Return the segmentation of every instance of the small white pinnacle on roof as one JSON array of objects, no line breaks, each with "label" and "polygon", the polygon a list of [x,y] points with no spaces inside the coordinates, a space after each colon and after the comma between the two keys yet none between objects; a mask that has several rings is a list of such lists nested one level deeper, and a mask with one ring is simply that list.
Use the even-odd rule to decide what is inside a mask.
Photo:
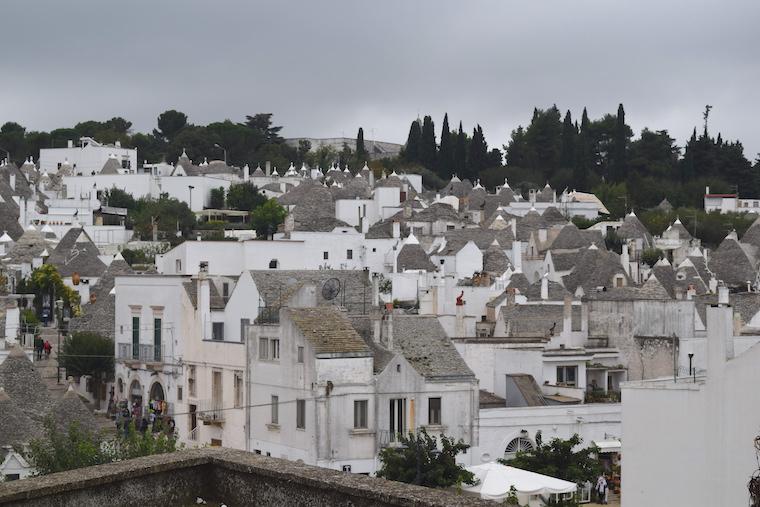
[{"label": "small white pinnacle on roof", "polygon": [[451,182],[461,182],[461,181],[456,174],[453,174],[451,180]]},{"label": "small white pinnacle on roof", "polygon": [[348,174],[349,172],[350,174],[350,171],[347,163],[346,165],[345,163],[343,172]]},{"label": "small white pinnacle on roof", "polygon": [[677,217],[674,223],[675,224],[673,225],[678,224],[680,225],[681,223],[680,218]]},{"label": "small white pinnacle on roof", "polygon": [[394,169],[391,174],[392,178],[394,176],[398,176],[395,170],[396,169]]},{"label": "small white pinnacle on roof", "polygon": [[589,246],[588,250],[598,250],[598,248],[595,243],[590,246]]},{"label": "small white pinnacle on roof", "polygon": [[661,258],[655,265],[656,266],[665,266],[670,267],[671,265],[669,261],[665,258]]},{"label": "small white pinnacle on roof", "polygon": [[500,246],[497,240],[496,239],[495,237],[490,246],[494,246],[498,247]]},{"label": "small white pinnacle on roof", "polygon": [[28,231],[37,231],[37,229],[33,224],[29,224],[25,230]]},{"label": "small white pinnacle on roof", "polygon": [[497,215],[495,219],[493,220],[495,221],[499,220],[504,221],[505,221],[505,220],[502,215]]},{"label": "small white pinnacle on roof", "polygon": [[636,217],[636,215],[634,211],[632,210],[629,214],[628,216],[635,217]]},{"label": "small white pinnacle on roof", "polygon": [[682,261],[677,267],[678,269],[690,267],[694,268],[695,267],[692,261],[687,257],[687,258]]},{"label": "small white pinnacle on roof", "polygon": [[548,181],[547,182],[545,186],[545,188],[551,188]]},{"label": "small white pinnacle on roof", "polygon": [[184,147],[181,155],[180,158],[188,158],[188,156],[187,156],[185,148]]},{"label": "small white pinnacle on roof", "polygon": [[6,233],[8,232],[4,230],[2,236],[0,236],[0,243],[6,243],[13,242],[13,239]]},{"label": "small white pinnacle on roof", "polygon": [[477,179],[476,182],[475,187],[474,185],[473,189],[478,189],[478,188],[482,189],[483,187],[481,186],[480,179]]},{"label": "small white pinnacle on roof", "polygon": [[406,244],[413,244],[411,245],[419,244],[419,242],[414,234],[410,232],[409,236],[406,238],[405,243]]},{"label": "small white pinnacle on roof", "polygon": [[44,249],[42,253],[41,252],[40,257],[49,257],[49,253],[47,249]]},{"label": "small white pinnacle on roof", "polygon": [[125,260],[124,259],[124,258],[121,253],[122,252],[117,252],[117,254],[113,257],[113,261]]},{"label": "small white pinnacle on roof", "polygon": [[509,189],[511,188],[508,183],[507,178],[506,179],[505,177],[504,182],[503,188]]},{"label": "small white pinnacle on roof", "polygon": [[365,161],[363,166],[362,171],[366,170],[368,171],[371,169],[369,169],[367,161]]}]

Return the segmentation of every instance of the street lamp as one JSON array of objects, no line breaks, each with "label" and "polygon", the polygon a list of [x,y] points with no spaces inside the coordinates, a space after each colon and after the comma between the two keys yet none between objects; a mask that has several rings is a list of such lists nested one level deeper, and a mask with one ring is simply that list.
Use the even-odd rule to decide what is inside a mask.
[{"label": "street lamp", "polygon": [[57,352],[57,383],[60,384],[61,377],[60,372],[60,368],[61,350],[60,346],[61,334],[61,326],[63,319],[63,305],[64,303],[62,299],[57,299],[55,304],[57,311],[57,329],[58,333]]},{"label": "street lamp", "polygon": [[227,164],[227,151],[225,147],[218,145],[220,144],[215,143],[214,146],[215,147],[219,149],[223,150],[224,156],[224,160],[226,166]]}]

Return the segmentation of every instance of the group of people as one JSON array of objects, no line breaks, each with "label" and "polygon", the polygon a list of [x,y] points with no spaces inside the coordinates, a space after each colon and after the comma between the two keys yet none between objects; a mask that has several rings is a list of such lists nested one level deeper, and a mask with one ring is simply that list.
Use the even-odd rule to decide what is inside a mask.
[{"label": "group of people", "polygon": [[49,359],[52,350],[52,346],[48,340],[43,340],[40,335],[36,335],[34,339],[34,345],[35,355],[37,360],[42,360],[43,354],[44,353],[45,358]]},{"label": "group of people", "polygon": [[173,434],[175,429],[175,422],[173,419],[156,408],[158,406],[151,404],[149,407],[148,414],[144,415],[142,405],[139,401],[135,401],[130,405],[129,401],[124,400],[118,403],[115,416],[115,420],[117,431],[123,432],[125,437],[129,435],[130,427],[134,424],[134,429],[144,434],[149,430],[153,433],[164,432],[168,434]]}]

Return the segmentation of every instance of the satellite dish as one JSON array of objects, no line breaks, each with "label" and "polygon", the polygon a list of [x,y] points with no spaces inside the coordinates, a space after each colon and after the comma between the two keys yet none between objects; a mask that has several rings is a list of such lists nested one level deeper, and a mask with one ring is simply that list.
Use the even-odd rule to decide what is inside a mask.
[{"label": "satellite dish", "polygon": [[326,300],[331,300],[335,299],[340,292],[341,287],[340,282],[337,278],[331,278],[324,283],[322,287],[322,297]]}]

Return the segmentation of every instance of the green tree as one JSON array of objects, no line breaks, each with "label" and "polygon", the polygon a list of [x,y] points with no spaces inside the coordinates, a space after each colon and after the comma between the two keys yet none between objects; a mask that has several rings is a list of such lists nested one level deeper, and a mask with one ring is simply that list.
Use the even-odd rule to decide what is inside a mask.
[{"label": "green tree", "polygon": [[452,134],[451,136],[447,112],[444,117],[443,122],[440,140],[440,147],[438,157],[437,173],[439,177],[445,180],[450,179],[454,171],[455,164],[454,161],[454,150],[452,144]]},{"label": "green tree", "polygon": [[518,126],[518,128],[512,131],[508,144],[503,147],[505,151],[506,159],[506,166],[517,168],[529,168],[530,166],[528,151],[528,148],[525,136],[525,131],[522,126]]},{"label": "green tree", "polygon": [[571,113],[568,109],[563,121],[561,144],[560,166],[564,168],[574,168],[576,159],[575,154],[575,150],[577,131],[571,117]]},{"label": "green tree", "polygon": [[463,176],[468,173],[467,160],[467,147],[468,141],[466,133],[463,130],[462,123],[461,120],[458,128],[454,153],[454,174],[458,174]]},{"label": "green tree", "polygon": [[136,209],[132,215],[133,227],[135,232],[143,239],[147,240],[152,238],[153,224],[156,223],[159,234],[159,238],[167,240],[174,244],[189,236],[195,225],[196,221],[195,216],[186,203],[173,198],[169,198],[167,194],[163,194],[157,199],[142,198],[138,199]]},{"label": "green tree", "polygon": [[[6,150],[10,153],[11,161],[18,163],[22,161],[29,156],[26,149],[25,135],[26,129],[19,124],[14,122],[6,122],[0,129],[0,147]],[[0,158],[6,158],[4,152],[1,152]]]},{"label": "green tree", "polygon": [[258,113],[251,116],[246,116],[246,120],[245,125],[253,131],[258,139],[263,144],[278,144],[283,142],[284,140],[279,134],[283,126],[273,126],[272,113]]},{"label": "green tree", "polygon": [[576,434],[569,439],[553,438],[547,445],[543,442],[540,430],[536,435],[536,445],[533,450],[525,452],[518,452],[515,458],[508,460],[502,459],[498,461],[510,466],[561,479],[581,485],[586,481],[594,482],[602,472],[602,467],[595,455],[599,452],[595,445],[575,451],[575,448],[582,444],[582,439]]},{"label": "green tree", "polygon": [[103,204],[113,207],[125,208],[128,210],[134,210],[136,207],[136,201],[132,195],[121,189],[114,186],[110,189],[103,190],[102,198]]},{"label": "green tree", "polygon": [[419,119],[415,119],[411,124],[406,144],[404,150],[404,159],[409,162],[420,162],[420,146],[422,133]]},{"label": "green tree", "polygon": [[91,376],[95,385],[94,392],[98,392],[98,386],[113,380],[114,372],[114,341],[97,333],[87,332],[78,332],[66,337],[58,354],[58,360],[61,366],[66,369],[66,374],[77,377],[85,375]]},{"label": "green tree", "polygon": [[641,257],[641,260],[648,265],[651,269],[659,260],[663,258],[663,254],[662,250],[655,248],[648,248],[643,250]]},{"label": "green tree", "polygon": [[587,109],[584,106],[579,132],[575,149],[576,161],[573,170],[573,178],[577,189],[584,190],[588,190],[589,180],[589,173],[592,167],[590,133],[590,121],[587,113]]},{"label": "green tree", "polygon": [[59,431],[51,417],[44,422],[45,433],[42,437],[31,441],[25,456],[34,466],[36,475],[44,475],[96,465],[114,462],[150,455],[173,452],[181,448],[177,443],[176,436],[167,430],[154,433],[147,431],[143,433],[135,430],[134,423],[130,423],[126,433],[120,432],[116,437],[106,438],[100,434],[93,434],[83,430],[75,422],[65,431]]},{"label": "green tree", "polygon": [[243,182],[245,183],[234,184],[230,186],[227,192],[227,205],[232,209],[247,211],[251,211],[263,204],[267,199],[259,192],[257,187],[252,182]]},{"label": "green tree", "polygon": [[437,488],[444,488],[464,484],[474,484],[474,475],[456,463],[456,456],[461,453],[466,452],[470,446],[461,440],[456,441],[452,438],[444,435],[440,436],[441,446],[439,450],[437,439],[429,435],[423,428],[417,435],[410,432],[408,436],[399,435],[399,439],[401,443],[401,447],[388,447],[380,451],[379,457],[382,464],[377,476],[390,480]]},{"label": "green tree", "polygon": [[269,199],[264,203],[253,211],[251,215],[251,221],[252,227],[256,232],[258,238],[265,239],[270,239],[277,231],[278,226],[284,222],[287,212],[275,199]]},{"label": "green tree", "polygon": [[362,163],[368,160],[368,153],[365,146],[364,139],[364,135],[363,128],[360,127],[357,134],[356,143],[356,158],[358,163]]},{"label": "green tree", "polygon": [[487,168],[489,164],[488,149],[481,126],[477,125],[474,129],[472,138],[469,144],[467,163],[467,177],[473,179],[477,176],[479,172]]},{"label": "green tree", "polygon": [[39,315],[46,295],[52,303],[51,308],[52,310],[56,300],[61,299],[66,307],[70,309],[74,315],[78,315],[80,311],[80,298],[78,292],[66,285],[54,265],[50,264],[44,264],[32,272],[28,284],[24,289],[36,295],[34,303]]},{"label": "green tree", "polygon": [[626,171],[626,154],[629,128],[625,125],[625,114],[622,102],[618,108],[616,120],[614,144],[612,181],[620,181],[625,179]]},{"label": "green tree", "polygon": [[171,109],[160,114],[157,119],[157,129],[153,132],[155,137],[170,143],[177,135],[182,130],[189,125],[187,115],[181,112]]},{"label": "green tree", "polygon": [[210,209],[223,209],[225,204],[225,191],[223,187],[211,189],[210,194]]},{"label": "green tree", "polygon": [[549,179],[559,167],[562,147],[562,129],[561,114],[555,105],[545,110],[535,109],[532,121],[525,132],[525,140],[527,147],[530,166],[534,171],[541,171],[545,179]]},{"label": "green tree", "polygon": [[419,159],[420,163],[429,169],[435,171],[436,166],[437,150],[433,119],[428,115],[426,115],[423,120],[419,149]]}]

